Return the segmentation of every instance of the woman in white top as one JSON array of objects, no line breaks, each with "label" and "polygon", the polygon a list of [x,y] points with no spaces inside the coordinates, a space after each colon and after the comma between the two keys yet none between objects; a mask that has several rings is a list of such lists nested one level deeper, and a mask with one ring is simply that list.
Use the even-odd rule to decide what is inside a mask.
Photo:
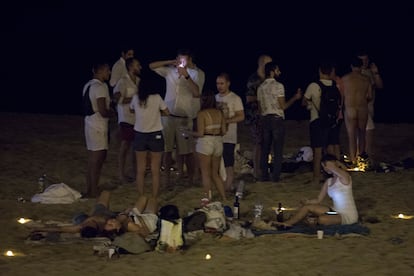
[{"label": "woman in white top", "polygon": [[136,153],[137,167],[137,174],[136,178],[139,197],[144,195],[144,181],[148,151],[150,154],[152,182],[152,196],[157,199],[158,195],[160,180],[160,170],[162,153],[164,152],[164,139],[162,129],[161,116],[169,116],[169,110],[159,94],[149,89],[144,89],[140,88],[138,95],[134,95],[130,106],[131,111],[135,113],[135,121],[134,130],[135,134],[134,141],[134,149]]},{"label": "woman in white top", "polygon": [[[310,200],[301,201],[303,205],[293,217],[282,223],[274,222],[274,224],[290,227],[305,218],[306,218],[309,213],[317,217],[317,223],[322,225],[345,224],[352,224],[358,222],[358,214],[352,191],[352,180],[350,175],[347,171],[345,166],[337,160],[335,156],[328,154],[322,158],[321,164],[325,172],[332,175],[332,177],[326,180],[319,194],[318,198]],[[321,204],[326,195],[329,195],[333,202],[332,208]]]}]

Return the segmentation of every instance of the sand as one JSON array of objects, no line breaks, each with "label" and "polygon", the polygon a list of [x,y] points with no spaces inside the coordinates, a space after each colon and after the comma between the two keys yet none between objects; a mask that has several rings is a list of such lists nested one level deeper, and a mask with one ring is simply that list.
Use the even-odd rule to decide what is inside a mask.
[{"label": "sand", "polygon": [[[93,242],[76,242],[52,244],[29,244],[25,242],[29,230],[16,220],[21,217],[44,221],[53,220],[69,223],[74,214],[81,211],[89,212],[94,203],[93,199],[69,204],[49,204],[31,203],[30,199],[38,191],[37,179],[44,172],[56,183],[63,183],[80,192],[84,190],[84,179],[87,156],[83,135],[83,118],[79,116],[34,114],[0,113],[0,206],[2,213],[0,220],[0,275],[414,275],[414,221],[394,218],[398,214],[414,215],[414,169],[404,169],[389,173],[367,172],[353,172],[354,196],[364,225],[372,231],[368,236],[326,236],[320,241],[313,235],[267,235],[237,240],[204,234],[183,253],[166,253],[150,252],[138,255],[123,255],[117,260],[93,255]],[[321,187],[310,183],[311,171],[301,171],[293,173],[283,173],[280,184],[247,181],[244,197],[241,201],[241,217],[247,220],[251,219],[254,202],[260,198],[264,204],[264,216],[271,218],[274,214],[271,208],[281,201],[288,209],[287,216],[297,207],[300,199],[315,197]],[[397,162],[409,157],[414,157],[414,124],[377,124],[376,134],[377,160],[389,163]],[[201,184],[190,185],[180,181],[172,187],[161,186],[161,204],[170,203],[178,205],[183,216],[199,205],[202,193]],[[308,144],[308,121],[288,121],[285,154],[295,154],[299,148]],[[117,152],[119,144],[117,140],[115,123],[111,121],[112,129],[112,139],[101,181],[111,181],[117,177]],[[136,187],[132,184],[126,184],[113,191],[111,209],[119,210],[132,205],[136,198]],[[239,130],[241,152],[252,150],[248,128],[241,124]],[[7,250],[11,250],[17,255],[13,257],[3,256]],[[369,218],[377,218],[379,223],[368,223]],[[346,137],[344,133],[342,139],[346,148]],[[25,198],[26,202],[17,201],[19,197]],[[211,254],[211,259],[205,260],[206,254]],[[150,191],[149,182],[146,191]],[[218,196],[214,189],[213,196]]]}]

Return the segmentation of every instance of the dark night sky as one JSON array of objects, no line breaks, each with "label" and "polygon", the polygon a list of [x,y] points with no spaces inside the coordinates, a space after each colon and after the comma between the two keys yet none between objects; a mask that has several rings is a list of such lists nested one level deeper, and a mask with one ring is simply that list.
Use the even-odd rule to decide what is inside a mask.
[{"label": "dark night sky", "polygon": [[[232,89],[244,99],[246,78],[256,69],[256,61],[259,54],[268,52],[279,63],[282,71],[281,81],[285,84],[288,99],[298,86],[304,90],[317,73],[317,61],[325,55],[336,60],[340,73],[347,73],[350,58],[359,49],[366,49],[379,67],[387,88],[377,94],[377,122],[414,122],[414,113],[411,108],[414,93],[410,79],[412,75],[412,43],[408,41],[413,32],[413,9],[408,7],[408,1],[397,1],[380,4],[376,1],[356,5],[349,1],[268,1],[234,2],[222,1],[168,1],[167,5],[160,1],[100,1],[87,4],[64,3],[57,1],[41,1],[27,6],[10,9],[2,20],[2,35],[8,43],[3,46],[3,63],[1,75],[3,79],[3,100],[0,104],[0,110],[23,112],[62,114],[80,114],[80,103],[82,86],[91,76],[90,68],[94,59],[101,58],[112,64],[119,58],[121,47],[125,44],[132,45],[136,51],[136,55],[144,67],[143,77],[153,81],[163,95],[164,80],[148,70],[148,63],[155,60],[174,58],[177,49],[183,47],[192,49],[196,55],[196,62],[206,73],[206,86],[214,88],[216,75],[222,71],[229,72],[232,78]],[[306,111],[297,105],[287,111],[287,119],[300,119],[307,115]]]}]

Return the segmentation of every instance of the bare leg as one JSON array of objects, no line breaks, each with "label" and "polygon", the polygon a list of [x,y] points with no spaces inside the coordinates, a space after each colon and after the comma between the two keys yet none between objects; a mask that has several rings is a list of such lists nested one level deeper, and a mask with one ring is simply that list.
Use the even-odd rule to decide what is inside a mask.
[{"label": "bare leg", "polygon": [[371,130],[366,130],[366,145],[365,150],[369,157],[371,162],[372,162],[371,165],[375,165],[376,163],[376,153],[375,153],[373,144],[374,142],[374,133],[375,129],[369,129]]},{"label": "bare leg", "polygon": [[338,145],[328,145],[327,149],[327,153],[333,155],[339,160],[340,160],[340,146]]},{"label": "bare leg", "polygon": [[254,166],[254,177],[256,178],[260,178],[261,176],[260,162],[261,154],[261,145],[259,144],[255,144],[254,151],[253,168]]},{"label": "bare leg", "polygon": [[200,165],[202,180],[202,182],[204,193],[208,195],[210,190],[211,190],[211,168],[210,161],[211,163],[211,158],[210,156],[199,153],[196,154],[198,154],[198,158],[200,161]]},{"label": "bare leg", "polygon": [[122,183],[126,182],[127,178],[125,172],[125,166],[128,154],[129,153],[131,148],[131,144],[130,142],[125,140],[121,140],[121,142],[119,154],[118,158],[119,166],[119,176],[121,183]]},{"label": "bare leg", "polygon": [[158,199],[153,197],[152,197],[148,199],[147,204],[145,208],[145,212],[154,213],[152,214],[157,214],[158,212]]},{"label": "bare leg", "polygon": [[161,162],[162,154],[161,152],[151,152],[151,164],[152,184],[152,194],[153,198],[157,199],[158,197],[160,182],[160,170],[159,170]]},{"label": "bare leg", "polygon": [[139,196],[137,202],[136,200],[135,206],[141,214],[144,211],[147,205],[147,201],[148,201],[146,197],[144,196]]},{"label": "bare leg", "polygon": [[221,161],[221,156],[219,157],[214,156],[212,157],[211,158],[211,176],[219,193],[221,197],[223,202],[226,201],[226,197],[225,193],[224,184],[222,179],[220,175],[219,176],[219,172]]},{"label": "bare leg", "polygon": [[358,113],[358,143],[359,141],[358,148],[358,153],[361,154],[365,152],[366,144],[366,127],[368,118],[368,114],[367,110],[359,110]]},{"label": "bare leg", "polygon": [[105,207],[109,209],[110,195],[111,195],[110,191],[104,190],[102,190],[97,199],[97,203],[100,204],[104,205]]},{"label": "bare leg", "polygon": [[163,162],[165,169],[167,173],[170,171],[170,167],[172,166],[172,152],[164,152],[163,155]]},{"label": "bare leg", "polygon": [[309,205],[305,205],[300,208],[294,215],[294,216],[289,219],[281,224],[287,226],[291,226],[297,223],[302,220],[310,213],[311,213],[319,217],[329,210],[330,209],[326,206],[321,205],[317,204],[311,204]]},{"label": "bare leg", "polygon": [[140,196],[144,196],[144,185],[146,165],[147,155],[147,151],[136,151],[137,167],[137,172],[136,179],[138,194]]},{"label": "bare leg", "polygon": [[226,167],[226,178],[225,189],[228,191],[232,191],[233,187],[234,174],[234,170],[233,167]]},{"label": "bare leg", "polygon": [[93,197],[97,197],[98,195],[98,188],[101,171],[104,162],[106,158],[107,152],[107,150],[101,150],[99,151],[88,151],[88,159],[87,180],[87,188],[86,195]]},{"label": "bare leg", "polygon": [[322,148],[320,147],[313,149],[314,153],[313,160],[313,183],[315,184],[319,184],[319,182],[321,179],[321,166],[322,152]]},{"label": "bare leg", "polygon": [[176,151],[177,170],[177,172],[178,172],[180,176],[184,176],[184,167],[185,159],[185,155],[178,154],[178,148]]},{"label": "bare leg", "polygon": [[348,136],[349,150],[350,160],[354,163],[356,163],[357,149],[357,142],[358,144],[357,137],[357,116],[356,111],[355,109],[347,108],[346,110],[345,119],[347,132]]}]

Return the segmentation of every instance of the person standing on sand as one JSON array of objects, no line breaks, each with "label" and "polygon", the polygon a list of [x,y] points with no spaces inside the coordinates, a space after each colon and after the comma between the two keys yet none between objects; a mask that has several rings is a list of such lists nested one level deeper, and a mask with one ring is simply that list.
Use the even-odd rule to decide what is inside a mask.
[{"label": "person standing on sand", "polygon": [[[296,101],[302,98],[302,93],[300,87],[293,97],[287,101],[285,99],[285,90],[284,85],[276,80],[281,74],[279,66],[274,62],[270,62],[265,65],[265,74],[266,78],[262,84],[258,87],[257,93],[257,97],[261,119],[263,142],[262,140],[261,161],[261,181],[266,181],[279,182],[281,172],[283,157],[283,152],[285,136],[285,111]],[[271,151],[273,146],[273,167],[271,180],[269,177],[268,168],[268,157]]]},{"label": "person standing on sand", "polygon": [[131,159],[134,173],[136,172],[136,160],[134,152],[132,150],[132,143],[134,139],[134,133],[135,115],[130,110],[129,105],[134,95],[138,94],[138,89],[140,81],[141,63],[135,58],[129,58],[124,62],[128,71],[127,75],[123,76],[117,83],[114,89],[114,100],[117,104],[118,123],[119,127],[121,141],[118,158],[119,172],[119,179],[121,184],[128,182],[132,182],[135,178],[135,173],[133,178],[126,174],[125,166],[128,155],[131,155]]},{"label": "person standing on sand", "polygon": [[[309,127],[310,139],[310,143],[313,150],[313,183],[319,185],[320,181],[324,181],[321,178],[321,164],[320,166],[321,159],[324,153],[328,153],[336,155],[339,155],[339,146],[340,124],[338,124],[334,127],[327,126],[322,123],[319,114],[321,107],[322,88],[328,89],[331,88],[328,92],[334,93],[335,92],[342,98],[341,94],[335,82],[332,79],[335,73],[335,69],[332,63],[328,61],[321,61],[319,65],[319,83],[314,81],[309,84],[306,89],[302,102],[302,106],[306,106],[310,113],[310,122]],[[334,91],[336,87],[339,91]]]},{"label": "person standing on sand", "polygon": [[211,188],[211,180],[213,181],[220,195],[223,202],[226,201],[226,198],[223,181],[219,174],[219,170],[223,151],[223,136],[226,131],[226,125],[223,112],[217,108],[216,103],[215,94],[213,90],[207,89],[203,91],[201,98],[201,109],[198,113],[197,118],[197,132],[188,131],[187,133],[196,137],[198,137],[196,144],[196,150],[198,157],[201,171],[203,188],[206,195],[210,196]]},{"label": "person standing on sand", "polygon": [[[315,199],[301,201],[302,207],[290,218],[284,222],[273,222],[270,224],[289,227],[303,220],[310,214],[317,216],[317,223],[323,225],[346,224],[352,224],[358,222],[358,214],[352,191],[352,179],[345,165],[338,161],[334,155],[328,154],[321,159],[321,164],[325,172],[333,176],[326,180],[320,191],[319,196]],[[333,203],[332,207],[326,206],[321,204],[321,203],[327,194],[332,199]]]},{"label": "person standing on sand", "polygon": [[377,66],[374,62],[370,62],[369,55],[363,51],[358,54],[358,58],[362,60],[362,64],[361,71],[362,75],[367,76],[371,82],[372,88],[372,100],[368,104],[368,117],[366,129],[366,136],[365,143],[366,141],[365,150],[367,156],[362,156],[365,158],[369,158],[372,163],[371,165],[375,165],[376,162],[375,157],[375,153],[373,148],[374,132],[375,128],[374,117],[374,106],[376,93],[377,89],[383,89],[383,81],[380,74]]},{"label": "person standing on sand", "polygon": [[362,67],[362,59],[354,58],[351,64],[352,72],[349,73],[342,77],[342,80],[344,92],[345,118],[345,123],[347,131],[349,143],[349,151],[350,159],[353,165],[357,165],[357,156],[359,155],[363,158],[366,154],[365,149],[366,129],[368,118],[368,105],[371,100],[372,102],[372,86],[368,77],[364,76],[361,71]]},{"label": "person standing on sand", "polygon": [[187,49],[181,49],[177,51],[176,59],[155,61],[149,64],[150,69],[165,79],[166,83],[166,91],[164,100],[170,112],[168,117],[163,118],[163,130],[165,138],[165,150],[163,158],[165,171],[169,174],[172,163],[172,153],[175,147],[177,154],[178,172],[182,177],[185,162],[190,183],[193,183],[195,158],[194,157],[194,144],[193,137],[184,137],[180,131],[182,128],[193,129],[193,118],[195,118],[200,106],[199,100],[205,80],[205,73],[193,63],[193,54]]},{"label": "person standing on sand", "polygon": [[112,72],[111,77],[109,82],[111,87],[114,88],[117,83],[122,77],[127,75],[128,71],[126,65],[126,59],[134,57],[134,51],[132,48],[126,47],[121,52],[121,57],[113,64],[111,72]]},{"label": "person standing on sand", "polygon": [[[145,173],[148,159],[151,161],[152,191],[152,197],[157,199],[160,185],[160,171],[162,154],[164,151],[164,137],[161,116],[167,116],[170,114],[165,102],[163,100],[159,94],[150,88],[144,88],[146,87],[140,89],[139,94],[135,94],[130,105],[130,109],[135,115],[135,121],[134,130],[135,134],[134,139],[134,147],[137,163],[137,169],[136,182],[139,196],[144,196],[144,187]],[[150,157],[148,158],[147,159],[148,153]]]},{"label": "person standing on sand", "polygon": [[237,124],[245,119],[243,104],[241,98],[235,93],[230,90],[231,83],[229,74],[225,73],[220,73],[216,79],[216,85],[218,92],[216,95],[217,106],[224,114],[227,130],[223,137],[223,157],[226,173],[225,190],[229,192],[233,190],[235,151],[235,147],[237,143]]},{"label": "person standing on sand", "polygon": [[250,75],[247,81],[246,104],[246,123],[251,124],[251,128],[252,138],[254,142],[253,159],[253,176],[257,179],[259,179],[261,171],[260,166],[261,151],[262,135],[262,129],[259,111],[258,110],[257,94],[257,90],[259,86],[265,79],[265,65],[273,60],[269,55],[264,54],[259,56],[257,63],[258,63],[258,67],[254,73]]},{"label": "person standing on sand", "polygon": [[83,93],[84,101],[89,102],[92,109],[90,114],[86,115],[84,119],[84,126],[86,145],[88,152],[88,163],[86,177],[86,192],[82,197],[94,197],[98,196],[98,188],[101,171],[103,164],[106,159],[109,142],[109,131],[108,127],[109,123],[109,118],[115,116],[115,112],[110,107],[110,98],[108,86],[106,83],[109,79],[110,75],[110,69],[108,63],[98,63],[93,66],[93,79],[86,84],[83,89]]}]

